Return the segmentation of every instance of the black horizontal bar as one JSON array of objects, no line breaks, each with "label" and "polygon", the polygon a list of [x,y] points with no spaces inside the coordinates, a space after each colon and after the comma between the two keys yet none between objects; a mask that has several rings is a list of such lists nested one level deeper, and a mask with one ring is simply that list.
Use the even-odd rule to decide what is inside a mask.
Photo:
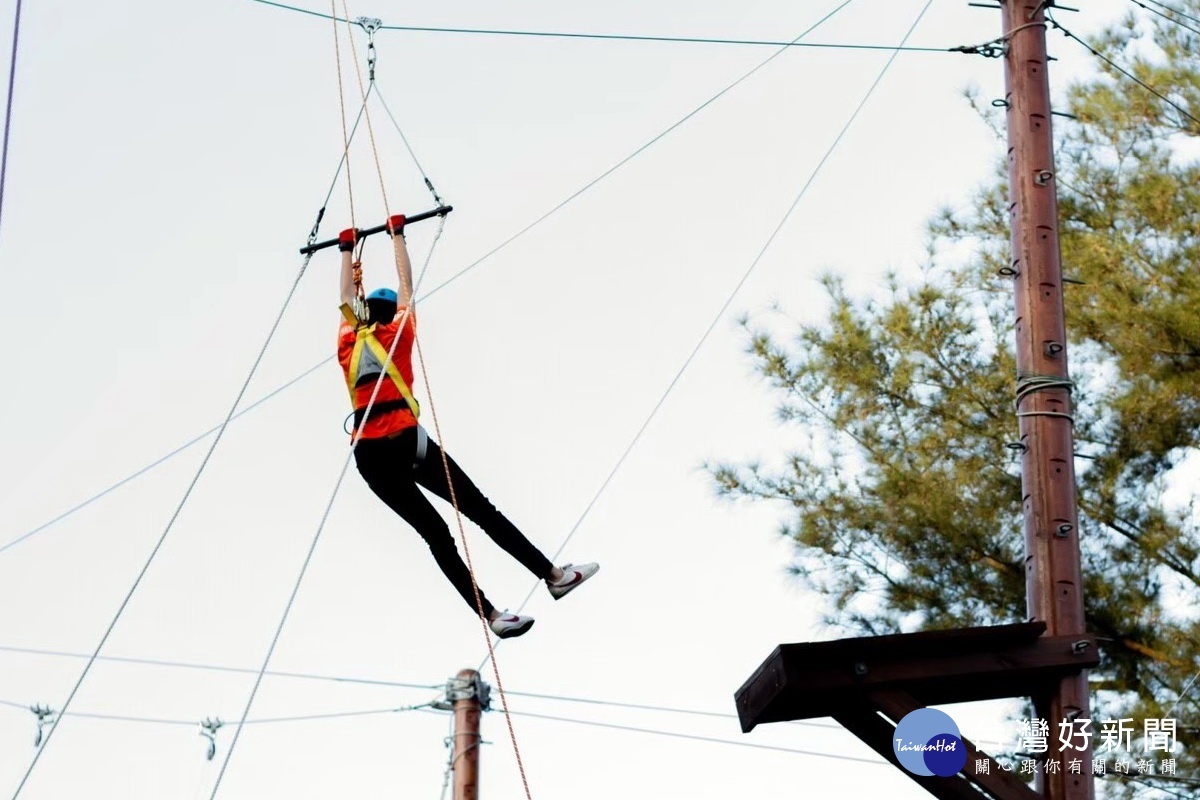
[{"label": "black horizontal bar", "polygon": [[[443,217],[452,211],[454,207],[445,205],[431,210],[406,217],[406,225],[436,217]],[[299,252],[306,255],[324,249],[338,245],[339,239],[335,238],[301,247]],[[376,233],[385,232],[388,228],[387,223],[373,227],[361,230],[357,233],[360,239]]]}]

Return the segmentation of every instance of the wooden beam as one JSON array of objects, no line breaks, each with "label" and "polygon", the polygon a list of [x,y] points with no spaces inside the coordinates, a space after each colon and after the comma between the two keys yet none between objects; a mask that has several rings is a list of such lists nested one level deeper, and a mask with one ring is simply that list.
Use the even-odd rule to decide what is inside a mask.
[{"label": "wooden beam", "polygon": [[831,642],[780,645],[735,695],[742,730],[748,732],[759,723],[833,716],[841,706],[851,703],[870,690],[895,689],[907,692],[927,706],[997,698],[1036,695],[1054,687],[1056,681],[1098,664],[1098,652],[1093,635],[1050,637],[1037,635],[1045,625],[1027,624],[839,640]]}]

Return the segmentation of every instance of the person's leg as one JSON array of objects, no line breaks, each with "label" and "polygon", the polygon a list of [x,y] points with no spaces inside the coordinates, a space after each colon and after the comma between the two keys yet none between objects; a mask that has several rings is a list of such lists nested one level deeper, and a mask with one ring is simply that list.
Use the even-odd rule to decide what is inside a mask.
[{"label": "person's leg", "polygon": [[453,501],[464,515],[474,522],[501,547],[538,578],[544,580],[562,576],[561,572],[495,507],[447,453],[443,463],[443,450],[430,438],[424,461],[415,470],[416,481],[445,500],[452,501],[447,479],[447,463],[454,491]]},{"label": "person's leg", "polygon": [[[479,613],[471,574],[457,551],[454,539],[445,521],[420,490],[413,478],[412,459],[415,443],[415,433],[409,437],[407,431],[394,439],[364,439],[359,442],[355,451],[355,457],[358,470],[374,493],[420,534],[427,544],[440,568],[474,613]],[[480,588],[479,593],[484,619],[491,619],[495,610]]]}]

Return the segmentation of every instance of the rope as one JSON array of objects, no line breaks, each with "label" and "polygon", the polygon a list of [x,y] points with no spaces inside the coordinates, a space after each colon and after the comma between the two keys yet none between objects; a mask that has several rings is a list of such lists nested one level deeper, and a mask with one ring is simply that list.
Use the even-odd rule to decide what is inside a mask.
[{"label": "rope", "polygon": [[[311,253],[305,257],[264,342],[215,437],[167,524],[104,633],[63,705],[59,713],[66,713],[121,616],[157,555],[209,462],[259,366],[292,300],[311,259]],[[13,796],[14,800],[18,797],[59,726],[55,725],[48,731],[42,747],[37,750],[33,759],[23,776]]]},{"label": "rope", "polygon": [[[452,505],[463,545],[483,634],[492,658],[493,672],[505,714],[509,732],[526,797],[532,800],[526,773],[511,719],[507,714],[508,708],[503,686],[498,667],[494,658],[494,651],[486,620],[483,614],[481,595],[474,572],[467,539],[450,471],[447,452],[429,382],[419,336],[415,334],[413,338],[422,370],[422,376],[425,381],[431,415],[434,425],[436,438],[441,445],[442,460]],[[363,417],[363,422],[358,428],[352,444],[351,453],[343,467],[342,473],[338,480],[339,486],[348,468],[350,459],[361,438],[381,387],[386,377],[387,366],[392,363],[395,349],[402,337],[398,334],[393,339],[382,369],[377,379]],[[367,127],[386,214],[390,220],[390,212],[382,168],[371,121],[369,109],[366,113]],[[351,46],[354,50],[356,75],[365,106],[366,92],[361,71],[358,66],[357,52],[351,35]],[[398,328],[402,331],[411,315],[412,307],[411,303],[405,306]],[[393,236],[392,241],[398,268],[401,245]],[[415,296],[415,287],[403,285],[404,296]],[[343,13],[348,17],[346,0],[342,0]],[[420,273],[424,275],[429,262],[428,257]],[[397,269],[404,284],[403,271]],[[432,190],[432,185],[426,176],[426,182]],[[443,228],[439,227],[438,234],[439,239]],[[307,569],[307,559],[301,574]],[[413,160],[420,166],[414,154]]]},{"label": "rope", "polygon": [[[892,65],[899,51],[890,56],[805,182],[760,250],[734,287],[702,335],[651,410],[649,414],[570,530],[552,557],[553,561],[559,557],[659,412],[740,291],[773,243],[812,184]],[[907,41],[934,1],[928,0],[902,38],[900,45]],[[535,583],[518,608],[518,614],[533,596],[538,587]]]},{"label": "rope", "polygon": [[[343,133],[343,141],[344,145],[342,159],[339,165],[343,163],[346,165],[346,179],[351,223],[351,227],[357,229],[355,218],[354,196],[352,186],[352,175],[349,164],[349,158],[350,140],[347,132],[343,80],[340,53],[340,42],[336,20],[333,26],[340,117]],[[366,112],[366,94],[364,93],[360,116]],[[330,0],[332,10],[335,0]],[[334,184],[338,176],[334,176]],[[351,34],[351,43],[353,43],[353,38]]]},{"label": "rope", "polygon": [[4,192],[6,180],[8,155],[15,81],[22,0],[17,0],[15,12],[6,105],[2,153],[0,153],[0,219],[2,219]]},{"label": "rope", "polygon": [[[370,143],[376,167],[385,213],[388,218],[391,216],[382,168],[371,121],[370,113],[366,106],[367,90],[364,84],[361,68],[358,63],[357,50],[348,18],[345,23],[348,32],[355,68],[355,73],[364,105],[365,115]],[[348,17],[348,11],[346,5],[346,0],[342,0],[343,13]],[[407,290],[412,287],[403,287]],[[335,1],[331,0],[331,5]]]}]

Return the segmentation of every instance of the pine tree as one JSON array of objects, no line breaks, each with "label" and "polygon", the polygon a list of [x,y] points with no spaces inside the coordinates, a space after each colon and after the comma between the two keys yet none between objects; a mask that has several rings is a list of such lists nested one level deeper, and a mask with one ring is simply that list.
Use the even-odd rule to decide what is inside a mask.
[{"label": "pine tree", "polygon": [[[1163,499],[1173,469],[1200,447],[1200,121],[1200,0],[1176,0],[1162,15],[1125,19],[1089,42],[1098,52],[1170,100],[1157,97],[1099,58],[1097,76],[1069,89],[1066,99],[1071,120],[1056,119],[1061,232],[1075,409],[1078,486],[1087,625],[1103,644],[1092,717],[1133,717],[1138,732],[1146,719],[1178,719],[1177,778],[1134,776],[1184,796],[1200,796],[1200,521],[1193,502],[1181,508]],[[725,463],[711,467],[718,490],[729,496],[783,501],[789,508],[781,530],[796,543],[793,572],[827,599],[826,622],[867,634],[1021,621],[1026,617],[1018,455],[1006,446],[1016,438],[1011,280],[997,274],[1010,261],[1006,176],[1000,168],[964,214],[945,210],[930,223],[930,254],[915,281],[891,277],[883,296],[856,298],[834,276],[824,279],[831,310],[818,324],[799,324],[793,341],[749,326],[750,352],[779,399],[779,417],[808,440],[778,468]],[[1132,793],[1145,785],[1111,780],[1109,795]],[[967,246],[971,256],[953,260]]]}]

